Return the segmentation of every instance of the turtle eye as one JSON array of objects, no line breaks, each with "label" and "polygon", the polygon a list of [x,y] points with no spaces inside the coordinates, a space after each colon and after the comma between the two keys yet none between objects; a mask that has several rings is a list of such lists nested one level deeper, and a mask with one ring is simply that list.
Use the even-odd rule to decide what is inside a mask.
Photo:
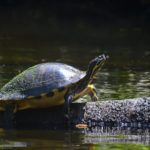
[{"label": "turtle eye", "polygon": [[104,54],[102,55],[100,55],[99,58],[100,61],[104,61],[106,58]]}]

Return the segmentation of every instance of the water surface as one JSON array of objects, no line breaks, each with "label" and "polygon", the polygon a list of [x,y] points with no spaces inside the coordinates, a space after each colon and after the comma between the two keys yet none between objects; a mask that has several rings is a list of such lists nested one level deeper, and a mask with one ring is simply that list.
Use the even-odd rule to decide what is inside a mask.
[{"label": "water surface", "polygon": [[117,128],[113,127],[115,128],[94,128],[90,130],[84,129],[85,130],[65,131],[49,131],[51,130],[45,131],[15,131],[17,130],[9,131],[1,131],[0,140],[0,149],[30,149],[69,149],[67,150],[74,149],[78,150],[82,149],[84,150],[91,149],[89,150],[103,149],[107,150],[114,149],[120,149],[125,150],[129,149],[136,150],[147,150],[150,148],[149,143],[150,138],[149,129],[130,129],[130,130],[126,128]]}]

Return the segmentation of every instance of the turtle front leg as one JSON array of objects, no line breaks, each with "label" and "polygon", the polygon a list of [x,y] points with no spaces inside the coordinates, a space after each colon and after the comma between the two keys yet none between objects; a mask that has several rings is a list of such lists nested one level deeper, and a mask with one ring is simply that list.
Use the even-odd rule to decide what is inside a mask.
[{"label": "turtle front leg", "polygon": [[89,92],[88,92],[93,102],[94,101],[98,101],[97,92],[96,88],[92,85],[88,85],[88,87],[87,87]]},{"label": "turtle front leg", "polygon": [[70,117],[70,104],[73,98],[73,96],[71,95],[67,96],[65,96],[64,109],[64,117],[67,119],[71,118]]}]

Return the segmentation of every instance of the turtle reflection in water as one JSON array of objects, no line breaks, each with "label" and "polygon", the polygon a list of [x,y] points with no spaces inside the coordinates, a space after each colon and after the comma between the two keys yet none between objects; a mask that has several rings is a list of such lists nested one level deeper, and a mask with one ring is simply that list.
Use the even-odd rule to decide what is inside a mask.
[{"label": "turtle reflection in water", "polygon": [[91,83],[95,74],[101,69],[106,60],[105,55],[100,55],[91,61],[87,71],[83,72],[71,66],[61,63],[44,63],[36,65],[26,70],[15,77],[0,89],[0,111],[6,111],[11,108],[13,112],[30,108],[34,109],[35,108],[45,108],[54,106],[64,104],[65,108],[68,109],[71,102],[85,95],[85,94],[89,94],[94,102],[97,100],[96,89]]}]

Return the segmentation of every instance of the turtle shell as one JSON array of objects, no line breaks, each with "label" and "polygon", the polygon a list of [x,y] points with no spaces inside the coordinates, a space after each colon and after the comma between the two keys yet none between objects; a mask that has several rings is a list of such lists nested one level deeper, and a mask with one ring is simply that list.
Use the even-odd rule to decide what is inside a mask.
[{"label": "turtle shell", "polygon": [[85,73],[71,66],[65,64],[59,63],[44,63],[32,67],[26,70],[20,74],[15,77],[10,81],[1,89],[0,94],[0,100],[7,100],[24,99],[30,96],[36,96],[40,95],[44,93],[47,93],[55,89],[60,89],[75,82],[79,80],[85,76]]}]

